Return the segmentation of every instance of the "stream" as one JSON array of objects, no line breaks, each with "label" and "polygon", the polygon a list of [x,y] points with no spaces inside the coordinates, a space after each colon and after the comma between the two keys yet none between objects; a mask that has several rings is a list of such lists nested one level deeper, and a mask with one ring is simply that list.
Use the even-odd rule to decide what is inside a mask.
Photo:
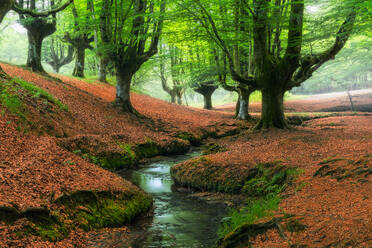
[{"label": "stream", "polygon": [[173,185],[173,181],[170,175],[170,169],[173,165],[197,156],[201,155],[200,151],[192,151],[188,153],[189,154],[168,158],[164,160],[147,164],[141,166],[139,170],[133,171],[131,175],[131,181],[148,193],[152,195],[154,200],[154,216],[146,226],[145,233],[135,240],[133,247],[149,248],[172,247],[196,248],[203,247],[210,247],[214,245],[217,239],[217,231],[221,220],[226,214],[226,210],[223,204],[212,204],[190,197],[188,193],[178,192]]}]

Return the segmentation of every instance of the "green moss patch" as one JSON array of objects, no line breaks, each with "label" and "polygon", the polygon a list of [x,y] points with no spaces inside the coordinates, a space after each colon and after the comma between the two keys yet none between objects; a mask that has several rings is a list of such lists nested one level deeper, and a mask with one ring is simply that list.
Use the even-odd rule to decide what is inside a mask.
[{"label": "green moss patch", "polygon": [[64,239],[72,229],[78,227],[88,231],[89,230],[107,227],[119,227],[132,222],[134,218],[148,211],[152,205],[152,200],[150,196],[141,192],[130,194],[119,192],[110,192],[104,191],[100,192],[86,191],[78,191],[71,194],[62,196],[55,201],[54,211],[44,208],[30,208],[20,214],[15,208],[4,207],[0,207],[0,220],[10,224],[19,219],[24,218],[28,220],[27,225],[21,230],[16,231],[19,236],[28,235],[34,235],[39,236],[46,240],[55,242]]},{"label": "green moss patch", "polygon": [[50,94],[44,90],[36,86],[21,79],[17,78],[13,78],[6,80],[1,80],[0,85],[0,105],[4,106],[4,110],[8,111],[12,115],[18,117],[18,126],[19,130],[27,131],[34,128],[32,121],[32,116],[35,110],[46,115],[48,111],[47,110],[56,105],[59,110],[67,111],[67,107],[64,105]]},{"label": "green moss patch", "polygon": [[184,140],[189,141],[191,145],[196,146],[200,146],[204,137],[200,136],[197,136],[191,133],[187,132],[177,133],[176,137],[181,139]]},{"label": "green moss patch", "polygon": [[270,194],[275,194],[279,193],[284,190],[287,186],[292,180],[294,175],[298,174],[297,170],[293,168],[289,168],[277,161],[278,162],[266,163],[257,165],[256,173],[253,178],[246,181],[242,189],[242,192],[249,197],[264,197]]},{"label": "green moss patch", "polygon": [[89,230],[106,227],[119,227],[131,222],[135,217],[143,213],[147,212],[152,205],[152,200],[147,194],[139,193],[130,196],[123,194],[115,194],[103,192],[79,191],[67,196],[59,198],[56,202],[61,205],[66,206],[66,212],[79,226],[85,230]]},{"label": "green moss patch", "polygon": [[[253,237],[258,234],[254,229],[257,228],[264,231],[273,227],[273,222],[268,222],[263,226],[254,224],[262,218],[267,218],[273,215],[274,211],[277,210],[281,199],[280,193],[283,192],[286,187],[291,184],[294,179],[299,173],[297,169],[286,166],[277,161],[270,163],[259,164],[254,168],[256,169],[251,178],[247,179],[242,189],[242,193],[247,196],[247,201],[244,207],[232,210],[227,218],[225,218],[220,227],[219,232],[219,236],[223,238],[220,241],[220,247],[241,247],[232,245],[244,244],[250,248],[247,237]],[[303,230],[304,226],[297,219],[286,222],[287,229],[294,232]],[[275,221],[275,227],[279,226],[276,219]]]}]

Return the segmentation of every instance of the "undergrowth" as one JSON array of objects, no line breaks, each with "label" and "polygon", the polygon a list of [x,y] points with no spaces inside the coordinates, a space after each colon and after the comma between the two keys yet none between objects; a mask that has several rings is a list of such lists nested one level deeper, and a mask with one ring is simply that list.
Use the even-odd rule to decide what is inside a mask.
[{"label": "undergrowth", "polygon": [[235,209],[230,212],[229,216],[225,218],[220,227],[218,233],[219,237],[223,237],[237,229],[240,226],[244,224],[252,224],[259,219],[272,216],[274,211],[277,210],[281,199],[280,193],[284,191],[287,186],[292,183],[293,179],[301,172],[297,169],[288,167],[280,164],[280,162],[275,162],[271,163],[261,164],[257,165],[258,171],[254,177],[245,182],[245,184],[242,189],[242,193],[247,196],[247,200],[245,206],[239,209]]}]

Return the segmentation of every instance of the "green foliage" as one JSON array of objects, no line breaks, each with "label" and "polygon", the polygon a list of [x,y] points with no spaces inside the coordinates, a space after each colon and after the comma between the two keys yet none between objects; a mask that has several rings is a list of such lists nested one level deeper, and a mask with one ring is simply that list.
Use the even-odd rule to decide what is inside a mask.
[{"label": "green foliage", "polygon": [[96,202],[87,204],[83,207],[78,207],[73,210],[72,211],[78,222],[80,227],[87,231],[89,230],[106,227],[119,227],[129,223],[135,217],[140,213],[144,213],[149,209],[152,204],[152,200],[147,196],[139,194],[129,199],[110,199],[100,200]]},{"label": "green foliage", "polygon": [[271,193],[277,194],[281,192],[287,185],[289,179],[293,178],[294,175],[298,173],[296,169],[292,169],[282,165],[278,162],[271,164],[267,164],[257,165],[258,171],[255,177],[245,182],[245,184],[242,189],[242,192],[246,195],[250,197],[264,197]]},{"label": "green foliage", "polygon": [[225,236],[243,224],[251,224],[258,220],[258,219],[267,217],[272,215],[273,211],[277,209],[281,199],[277,194],[271,194],[263,198],[255,199],[249,199],[246,204],[245,207],[239,210],[233,210],[225,220],[220,227],[218,234],[221,238]]},{"label": "green foliage", "polygon": [[38,214],[28,218],[30,221],[25,233],[37,236],[39,236],[44,240],[52,241],[53,242],[59,241],[63,239],[68,235],[69,231],[67,225],[62,222],[59,218],[57,213],[44,216],[42,214]]},{"label": "green foliage", "polygon": [[225,236],[243,224],[251,224],[261,218],[267,217],[272,215],[273,211],[277,209],[281,199],[280,194],[293,180],[300,172],[298,169],[290,168],[280,164],[280,162],[274,162],[272,163],[260,164],[256,167],[258,170],[254,177],[246,181],[242,189],[242,193],[248,197],[246,205],[243,208],[232,211],[222,224],[219,230],[219,236],[223,237]]}]

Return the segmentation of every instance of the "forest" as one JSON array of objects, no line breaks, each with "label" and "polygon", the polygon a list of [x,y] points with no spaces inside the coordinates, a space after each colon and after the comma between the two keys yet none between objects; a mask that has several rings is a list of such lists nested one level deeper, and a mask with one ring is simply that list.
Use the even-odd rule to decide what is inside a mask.
[{"label": "forest", "polygon": [[0,0],[0,247],[56,248],[79,247],[111,248],[132,247],[229,248],[256,247],[321,248],[372,247],[372,2],[364,0]]}]

